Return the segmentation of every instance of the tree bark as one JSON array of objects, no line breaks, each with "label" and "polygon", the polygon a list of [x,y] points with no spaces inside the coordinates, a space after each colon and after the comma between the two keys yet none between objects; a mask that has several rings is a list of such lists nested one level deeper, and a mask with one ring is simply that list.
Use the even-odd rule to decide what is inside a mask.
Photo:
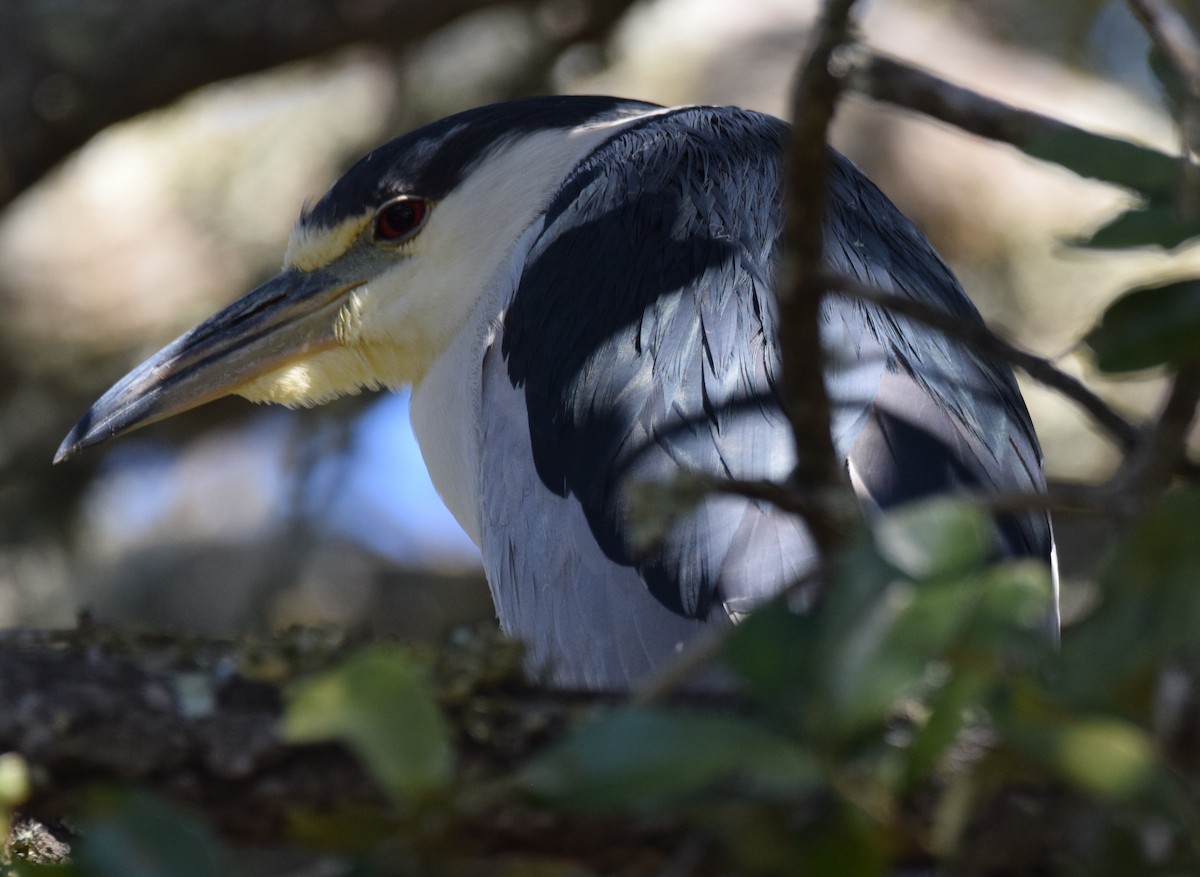
[{"label": "tree bark", "polygon": [[[335,3],[312,0],[71,0],[8,0],[0,6],[0,208],[100,130],[118,121],[165,104],[188,91],[218,80],[251,73],[358,42],[394,48],[422,38],[464,15],[495,5],[495,0],[341,0]],[[633,0],[596,0],[574,21],[573,36],[584,37],[619,17]]]},{"label": "tree bark", "polygon": [[288,810],[299,807],[318,810],[335,803],[381,803],[380,793],[351,756],[335,745],[295,746],[281,741],[276,730],[283,702],[277,686],[249,679],[234,670],[238,663],[236,645],[160,640],[156,643],[84,630],[55,633],[12,631],[0,635],[0,751],[17,751],[30,765],[36,778],[34,793],[22,811],[51,823],[71,812],[79,794],[95,783],[136,783],[201,811],[225,836],[246,840],[276,840],[282,836]]}]

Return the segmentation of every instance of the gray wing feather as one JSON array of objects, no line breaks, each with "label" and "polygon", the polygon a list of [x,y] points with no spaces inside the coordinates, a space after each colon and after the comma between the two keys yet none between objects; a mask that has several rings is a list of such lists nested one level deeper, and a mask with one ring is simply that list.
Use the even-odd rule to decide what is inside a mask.
[{"label": "gray wing feather", "polygon": [[[503,629],[525,641],[530,666],[562,688],[621,689],[667,665],[707,624],[671,612],[650,594],[635,567],[608,559],[597,545],[578,499],[555,495],[538,479],[530,444],[524,395],[511,385],[497,346],[485,355],[482,386],[484,411],[481,466],[488,477],[482,480],[481,547],[487,576]],[[698,685],[717,684],[709,676]]]},{"label": "gray wing feather", "polygon": [[[866,405],[852,393],[846,411],[839,449],[862,475],[873,502],[884,508],[955,488],[994,493],[1045,489],[1040,447],[1010,367],[960,342],[880,307],[831,297],[825,306],[846,328],[839,344],[832,344],[827,380],[834,386],[849,381],[876,388]],[[826,237],[826,257],[835,269],[901,297],[914,299],[954,315],[967,324],[983,322],[948,268],[921,233],[847,160],[837,155],[830,181],[830,214]],[[1001,551],[1012,556],[1051,557],[1052,537],[1046,514],[1033,512],[999,518]]]}]

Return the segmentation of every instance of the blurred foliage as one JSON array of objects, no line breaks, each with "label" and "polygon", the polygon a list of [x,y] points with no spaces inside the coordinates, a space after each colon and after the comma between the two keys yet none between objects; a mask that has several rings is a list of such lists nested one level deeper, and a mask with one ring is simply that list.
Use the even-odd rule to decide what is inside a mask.
[{"label": "blurred foliage", "polygon": [[[1174,249],[1200,238],[1200,213],[1197,209],[1197,173],[1191,159],[1174,158],[1128,142],[1072,131],[1046,142],[1032,144],[1025,150],[1035,157],[1054,162],[1075,172],[1127,188],[1137,202],[1095,231],[1081,246],[1106,249],[1145,247]],[[1200,343],[1200,284],[1191,279],[1177,282],[1150,284],[1127,291],[1108,306],[1095,329],[1084,338],[1102,371],[1128,372],[1168,365],[1178,367],[1198,357]],[[1183,117],[1189,110],[1182,78],[1156,47],[1150,50],[1148,63],[1162,92],[1186,131],[1194,125]],[[1185,149],[1194,150],[1194,144],[1185,144]]]},{"label": "blurred foliage", "polygon": [[[935,866],[952,873],[1021,873],[1030,862],[1069,874],[1180,874],[1200,871],[1199,763],[1200,593],[1194,583],[1200,564],[1200,490],[1176,488],[1157,501],[1108,554],[1092,611],[1055,647],[1044,630],[1050,584],[1045,568],[1029,563],[990,564],[978,507],[934,501],[890,515],[875,539],[864,533],[838,562],[826,596],[811,614],[794,614],[783,600],[760,611],[728,635],[720,655],[741,680],[743,692],[731,701],[579,706],[577,720],[553,742],[514,762],[467,769],[463,732],[442,715],[458,701],[452,685],[434,686],[430,660],[410,650],[372,647],[293,687],[282,728],[292,739],[346,743],[388,795],[374,812],[295,814],[296,834],[322,849],[337,849],[343,874],[478,873],[515,812],[555,833],[587,832],[632,848],[622,872],[638,873],[683,856],[695,873],[884,875],[900,867]],[[20,865],[14,873],[136,877],[229,874],[233,854],[194,818],[140,793],[98,793],[84,810],[72,863],[53,867]],[[611,873],[603,857],[547,858],[520,832],[508,837],[502,873]],[[1014,798],[1025,816],[1011,817]]]},{"label": "blurred foliage", "polygon": [[335,739],[343,742],[359,757],[398,807],[415,806],[421,797],[445,787],[450,779],[451,757],[448,728],[436,705],[427,675],[402,655],[380,646],[353,657],[336,670],[294,688],[282,732],[285,739],[298,743]]},{"label": "blurred foliage", "polygon": [[1134,371],[1164,365],[1179,366],[1200,354],[1200,284],[1195,279],[1168,284],[1141,288],[1127,292],[1109,306],[1096,327],[1084,339],[1095,355],[1097,363],[1104,371],[1115,372]]}]

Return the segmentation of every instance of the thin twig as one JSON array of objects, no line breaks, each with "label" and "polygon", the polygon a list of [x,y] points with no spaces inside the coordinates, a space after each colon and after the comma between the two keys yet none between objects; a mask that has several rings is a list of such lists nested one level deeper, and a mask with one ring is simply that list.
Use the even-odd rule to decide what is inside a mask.
[{"label": "thin twig", "polygon": [[1113,480],[1119,491],[1142,502],[1148,501],[1166,489],[1187,460],[1188,438],[1200,398],[1200,362],[1193,361],[1183,365],[1176,373],[1162,410],[1153,427]]},{"label": "thin twig", "polygon": [[1129,7],[1179,77],[1186,92],[1180,111],[1180,121],[1182,176],[1179,204],[1183,216],[1194,217],[1200,205],[1200,171],[1197,167],[1196,156],[1200,149],[1200,47],[1186,20],[1176,9],[1161,0],[1127,0]]},{"label": "thin twig", "polygon": [[1052,388],[1076,403],[1127,452],[1144,439],[1144,431],[1126,419],[1079,380],[1063,371],[1048,360],[1021,348],[995,334],[985,324],[968,322],[922,302],[898,296],[841,274],[826,272],[822,279],[829,291],[851,298],[867,301],[885,308],[892,312],[915,320],[969,346],[999,357],[1020,368],[1040,383]]},{"label": "thin twig", "polygon": [[821,556],[827,557],[843,542],[856,506],[837,459],[832,441],[830,407],[825,383],[819,324],[820,301],[825,291],[821,278],[824,253],[824,226],[830,158],[826,135],[841,87],[830,67],[835,52],[847,40],[854,0],[827,0],[815,25],[806,59],[801,65],[792,98],[792,137],[788,160],[788,181],[785,210],[786,223],[777,297],[780,303],[783,394],[797,452],[797,464],[789,484],[819,498],[805,518]]},{"label": "thin twig", "polygon": [[847,54],[846,86],[869,98],[914,111],[979,137],[1012,145],[1033,156],[1058,163],[1069,156],[1069,169],[1080,175],[1150,193],[1171,177],[1179,159],[1140,144],[1082,129],[1054,118],[1013,106],[949,82],[929,72],[858,46]]}]

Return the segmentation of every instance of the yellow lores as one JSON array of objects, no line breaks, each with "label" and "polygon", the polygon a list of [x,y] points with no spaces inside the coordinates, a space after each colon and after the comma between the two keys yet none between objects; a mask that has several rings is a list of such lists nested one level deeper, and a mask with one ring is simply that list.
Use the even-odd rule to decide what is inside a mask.
[{"label": "yellow lores", "polygon": [[358,216],[346,219],[331,228],[311,229],[302,222],[297,225],[291,236],[284,257],[284,267],[309,272],[328,266],[342,256],[359,237],[374,217],[373,211],[366,211]]}]

